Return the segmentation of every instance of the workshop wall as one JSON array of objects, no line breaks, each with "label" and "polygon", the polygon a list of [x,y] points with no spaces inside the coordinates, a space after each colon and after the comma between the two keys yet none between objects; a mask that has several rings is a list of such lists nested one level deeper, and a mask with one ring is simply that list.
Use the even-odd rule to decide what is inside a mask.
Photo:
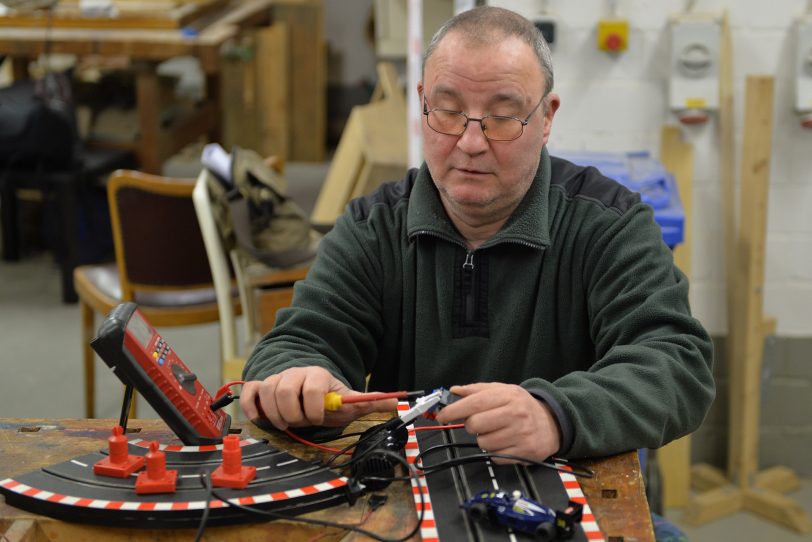
[{"label": "workshop wall", "polygon": [[[812,446],[812,320],[809,316],[812,296],[812,130],[802,128],[794,111],[794,20],[811,7],[806,0],[700,0],[692,3],[694,13],[727,11],[732,35],[736,142],[736,170],[739,166],[742,131],[745,76],[752,74],[769,74],[775,77],[774,133],[771,165],[764,312],[777,318],[779,336],[766,348],[760,457],[763,465],[783,464],[808,475],[812,470],[806,458]],[[691,2],[682,0],[580,0],[574,3],[563,0],[492,0],[487,3],[507,7],[534,19],[545,6],[558,24],[553,53],[556,89],[563,103],[556,116],[551,141],[553,147],[570,150],[615,151],[642,149],[658,154],[661,125],[679,123],[668,107],[669,16],[684,11]],[[727,372],[724,362],[726,324],[725,275],[718,126],[714,115],[706,125],[682,126],[683,138],[694,147],[694,209],[691,297],[692,310],[716,338],[719,396],[707,420],[692,442],[694,459],[724,465],[727,442]],[[616,4],[617,16],[627,19],[630,27],[628,50],[614,55],[598,50],[595,43],[598,19],[609,16],[611,4]]]},{"label": "workshop wall", "polygon": [[[491,0],[488,4],[509,7],[531,18],[539,14],[543,4],[557,17],[557,37],[553,52],[557,92],[562,96],[562,105],[556,117],[551,144],[562,149],[615,150],[647,149],[657,154],[660,126],[678,122],[668,109],[668,17],[683,11],[690,2],[683,0],[582,0],[578,2],[525,0]],[[733,43],[736,134],[736,148],[740,148],[744,80],[748,74],[770,74],[776,77],[774,131],[767,250],[765,313],[777,316],[779,336],[812,336],[812,320],[807,315],[812,302],[812,212],[812,178],[812,130],[801,128],[793,108],[794,20],[807,10],[807,0],[700,0],[694,3],[693,12],[728,12]],[[719,172],[719,149],[716,118],[704,125],[683,128],[685,139],[695,147],[693,280],[691,296],[693,311],[714,334],[726,332],[723,248]],[[617,5],[617,15],[630,21],[629,50],[614,54],[599,51],[595,44],[598,19],[608,16],[610,3]]]}]

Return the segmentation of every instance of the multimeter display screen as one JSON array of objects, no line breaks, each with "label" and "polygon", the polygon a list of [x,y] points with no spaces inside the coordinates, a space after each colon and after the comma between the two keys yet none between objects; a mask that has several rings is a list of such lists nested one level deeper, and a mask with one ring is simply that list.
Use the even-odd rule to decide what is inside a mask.
[{"label": "multimeter display screen", "polygon": [[151,328],[144,320],[137,311],[132,314],[128,324],[128,329],[144,348],[148,348],[153,333]]}]

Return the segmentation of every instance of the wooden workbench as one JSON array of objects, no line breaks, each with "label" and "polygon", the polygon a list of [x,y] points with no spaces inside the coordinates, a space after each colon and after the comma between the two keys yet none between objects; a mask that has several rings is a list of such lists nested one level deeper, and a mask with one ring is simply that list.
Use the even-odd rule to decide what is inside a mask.
[{"label": "wooden workbench", "polygon": [[[17,475],[103,449],[114,420],[86,420],[0,419],[0,479]],[[581,479],[582,488],[605,536],[613,542],[654,540],[648,507],[645,499],[637,455],[631,452],[609,458],[587,462],[596,472],[595,479]],[[119,529],[69,523],[33,514],[11,507],[0,496],[0,538],[5,542],[27,542],[45,540],[165,541],[192,540],[194,529],[158,530]],[[284,521],[275,521],[241,526],[208,528],[204,539],[223,541],[282,540],[294,542],[310,540],[317,536],[320,541],[343,540],[362,540],[360,536],[342,531]],[[415,526],[416,518],[411,487],[395,483],[386,490],[389,498],[385,505],[370,515],[363,525],[365,529],[391,537],[404,536]],[[268,439],[275,446],[302,458],[313,459],[322,453],[297,443],[282,434],[266,433],[249,423],[236,423],[235,427],[242,435]],[[132,420],[127,431],[137,431],[137,437],[166,443],[177,439],[161,420]],[[311,517],[347,523],[359,522],[365,511],[363,498],[353,507],[344,505],[305,515]],[[351,427],[351,431],[384,420],[386,415],[371,416]]]},{"label": "wooden workbench", "polygon": [[[136,75],[136,97],[138,112],[138,140],[133,147],[139,157],[142,170],[159,174],[163,161],[184,146],[205,136],[214,141],[219,141],[222,112],[220,76],[225,62],[220,49],[249,29],[268,25],[277,20],[288,25],[290,42],[287,51],[301,68],[289,76],[291,103],[291,124],[298,141],[290,145],[296,151],[300,145],[313,145],[292,158],[316,160],[323,159],[324,121],[317,122],[324,113],[324,72],[323,32],[321,25],[321,4],[313,0],[226,0],[223,4],[213,3],[216,8],[201,10],[199,16],[186,22],[182,28],[160,28],[155,25],[133,28],[139,22],[135,18],[122,28],[113,28],[89,18],[86,27],[80,29],[81,19],[72,19],[71,26],[49,25],[45,16],[37,27],[37,19],[30,19],[23,26],[4,25],[0,16],[0,55],[12,58],[15,79],[26,78],[28,63],[47,51],[81,56],[124,57],[129,59]],[[196,56],[206,77],[206,98],[192,114],[165,127],[161,122],[160,91],[156,67],[161,62],[179,56]],[[242,104],[228,104],[238,108]]]}]

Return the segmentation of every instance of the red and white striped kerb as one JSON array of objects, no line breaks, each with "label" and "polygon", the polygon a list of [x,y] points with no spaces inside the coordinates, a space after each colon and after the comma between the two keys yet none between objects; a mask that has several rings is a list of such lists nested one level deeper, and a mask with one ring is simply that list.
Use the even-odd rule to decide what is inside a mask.
[{"label": "red and white striped kerb", "polygon": [[[420,531],[423,542],[439,542],[435,519],[431,503],[427,482],[424,476],[420,475],[418,478],[420,485],[418,486],[416,481],[413,477],[411,481],[416,510],[419,516],[421,508],[421,492],[422,494],[423,520],[420,526]],[[419,453],[419,449],[413,425],[408,425],[408,438],[405,449],[406,458],[408,463],[412,465]],[[398,402],[398,412],[403,412],[409,410],[410,406],[407,402]]]},{"label": "red and white striped kerb", "polygon": [[[144,511],[169,511],[203,509],[207,506],[205,500],[180,502],[176,501],[156,502],[116,501],[75,497],[38,489],[8,478],[0,482],[0,486],[16,493],[37,499],[60,504],[90,508],[117,510]],[[347,478],[340,477],[333,480],[313,485],[285,491],[230,499],[228,501],[245,506],[289,499],[330,490],[347,485]],[[209,502],[209,508],[219,508],[227,506],[222,500],[216,499]]]},{"label": "red and white striped kerb", "polygon": [[[583,505],[583,513],[581,526],[588,540],[598,542],[605,542],[604,537],[588,504],[579,482],[575,476],[569,473],[559,471],[560,477],[570,500],[577,502]],[[558,465],[567,468],[565,465]]]}]

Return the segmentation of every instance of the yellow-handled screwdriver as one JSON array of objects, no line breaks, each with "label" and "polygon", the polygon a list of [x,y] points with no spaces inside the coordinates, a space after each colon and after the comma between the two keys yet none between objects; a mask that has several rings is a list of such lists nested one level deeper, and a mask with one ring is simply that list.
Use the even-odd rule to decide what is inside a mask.
[{"label": "yellow-handled screwdriver", "polygon": [[425,392],[421,390],[417,391],[377,392],[348,395],[341,395],[336,392],[328,392],[324,398],[324,407],[326,411],[336,411],[344,404],[375,401],[395,398],[398,399],[403,399],[424,396]]}]

